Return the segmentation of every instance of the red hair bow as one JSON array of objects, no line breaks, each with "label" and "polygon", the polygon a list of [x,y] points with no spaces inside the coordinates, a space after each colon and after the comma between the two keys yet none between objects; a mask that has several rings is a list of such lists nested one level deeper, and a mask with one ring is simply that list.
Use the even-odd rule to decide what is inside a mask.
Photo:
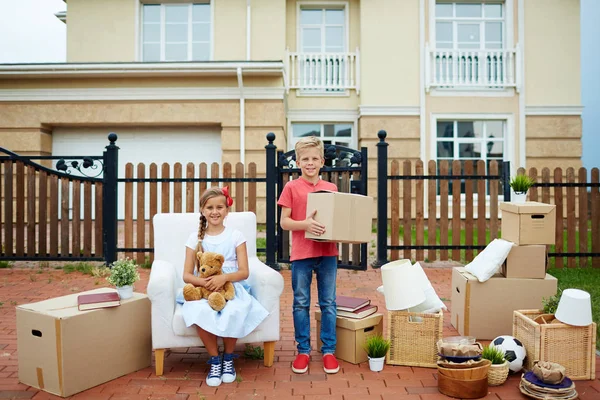
[{"label": "red hair bow", "polygon": [[223,194],[226,198],[226,203],[228,207],[232,206],[233,202],[233,200],[230,196],[229,194],[229,190],[228,186],[226,186],[221,189],[223,193]]}]

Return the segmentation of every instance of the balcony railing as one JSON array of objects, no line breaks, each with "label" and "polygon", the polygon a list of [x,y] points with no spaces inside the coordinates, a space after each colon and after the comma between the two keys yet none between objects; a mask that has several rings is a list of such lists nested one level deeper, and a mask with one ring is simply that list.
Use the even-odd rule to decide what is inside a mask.
[{"label": "balcony railing", "polygon": [[291,52],[287,51],[287,66],[286,77],[287,89],[297,89],[308,94],[317,93],[329,93],[334,94],[354,89],[359,95],[360,87],[360,70],[359,51],[357,48],[354,53],[305,53]]},{"label": "balcony railing", "polygon": [[431,88],[450,89],[501,89],[514,88],[518,91],[520,84],[520,76],[519,51],[518,46],[512,50],[446,50],[426,48],[426,91]]}]

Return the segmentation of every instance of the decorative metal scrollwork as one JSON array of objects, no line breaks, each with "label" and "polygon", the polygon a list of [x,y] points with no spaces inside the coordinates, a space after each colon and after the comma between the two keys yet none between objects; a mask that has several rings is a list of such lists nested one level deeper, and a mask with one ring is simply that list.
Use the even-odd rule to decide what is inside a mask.
[{"label": "decorative metal scrollwork", "polygon": [[83,176],[91,178],[96,178],[103,174],[104,170],[104,167],[102,159],[95,159],[91,157],[83,157],[83,160],[75,160],[77,159],[70,160],[62,158],[57,161],[56,165],[56,169],[69,175],[72,175],[74,171],[76,171]]},{"label": "decorative metal scrollwork", "polygon": [[[324,157],[326,161],[326,165],[332,167],[345,167],[360,166],[362,163],[362,154],[358,151],[345,147],[334,145],[325,145]],[[280,155],[279,162],[280,167],[293,169],[294,168],[298,168],[297,164],[295,151],[289,151],[291,152],[284,153]]]}]

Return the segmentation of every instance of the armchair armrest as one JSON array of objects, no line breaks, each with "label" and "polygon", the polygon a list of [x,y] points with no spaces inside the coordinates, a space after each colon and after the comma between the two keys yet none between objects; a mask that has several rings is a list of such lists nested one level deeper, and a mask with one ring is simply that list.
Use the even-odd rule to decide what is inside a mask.
[{"label": "armchair armrest", "polygon": [[279,303],[279,298],[282,293],[284,285],[284,281],[281,274],[264,264],[256,257],[249,257],[249,270],[250,272],[247,281],[251,288],[252,295],[269,311],[273,310],[274,305]]},{"label": "armchair armrest", "polygon": [[[172,332],[172,323],[176,305],[175,298],[175,270],[172,264],[168,262],[160,260],[155,260],[152,265],[147,291],[148,296],[151,302],[151,310],[152,332]],[[155,341],[155,336],[153,333],[153,344]]]}]

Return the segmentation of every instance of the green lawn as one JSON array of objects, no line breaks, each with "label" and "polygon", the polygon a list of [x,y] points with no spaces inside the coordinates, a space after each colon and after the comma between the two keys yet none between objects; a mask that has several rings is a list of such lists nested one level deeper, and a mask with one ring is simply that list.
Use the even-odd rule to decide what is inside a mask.
[{"label": "green lawn", "polygon": [[[596,268],[552,268],[547,272],[558,279],[558,285],[559,289],[576,288],[586,291],[591,294],[592,306],[593,320],[598,324],[600,324],[600,269]],[[597,331],[596,345],[597,349],[600,349],[600,331]]]}]

